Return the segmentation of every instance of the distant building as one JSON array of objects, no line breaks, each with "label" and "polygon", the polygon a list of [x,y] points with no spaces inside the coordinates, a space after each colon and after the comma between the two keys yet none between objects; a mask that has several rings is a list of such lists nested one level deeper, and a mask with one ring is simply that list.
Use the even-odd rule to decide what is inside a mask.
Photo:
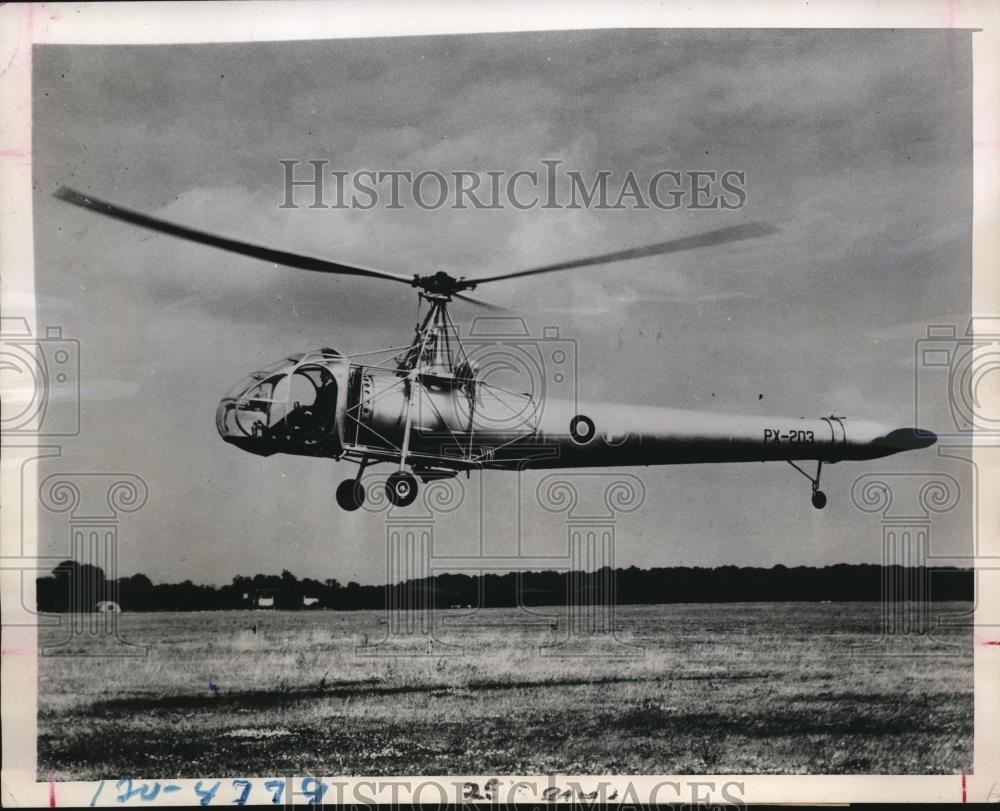
[{"label": "distant building", "polygon": [[256,608],[274,608],[274,596],[258,596],[256,600]]},{"label": "distant building", "polygon": [[96,604],[95,609],[98,613],[121,613],[121,608],[117,602],[104,600],[106,601],[100,601]]},{"label": "distant building", "polygon": [[303,596],[302,603],[304,607],[309,607],[317,605],[319,602],[319,598],[310,596]]}]

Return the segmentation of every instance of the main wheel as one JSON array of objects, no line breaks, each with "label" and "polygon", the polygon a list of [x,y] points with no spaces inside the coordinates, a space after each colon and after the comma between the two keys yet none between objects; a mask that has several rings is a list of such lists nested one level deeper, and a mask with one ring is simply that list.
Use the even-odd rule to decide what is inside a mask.
[{"label": "main wheel", "polygon": [[353,479],[349,479],[342,482],[338,487],[336,491],[336,499],[339,506],[343,509],[349,511],[354,511],[360,508],[364,502],[365,496],[365,488],[361,483]]},{"label": "main wheel", "polygon": [[813,491],[812,498],[812,505],[817,509],[823,509],[827,503],[827,497],[823,492],[817,489]]},{"label": "main wheel", "polygon": [[410,505],[416,498],[418,487],[416,478],[407,471],[397,471],[389,476],[385,484],[387,497],[393,505],[403,507]]}]

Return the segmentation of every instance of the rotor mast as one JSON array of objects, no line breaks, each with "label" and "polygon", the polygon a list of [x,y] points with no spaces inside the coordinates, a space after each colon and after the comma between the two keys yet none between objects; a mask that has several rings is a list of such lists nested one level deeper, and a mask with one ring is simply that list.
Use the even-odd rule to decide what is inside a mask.
[{"label": "rotor mast", "polygon": [[413,341],[398,364],[401,371],[414,371],[439,377],[454,376],[457,369],[468,365],[468,361],[458,336],[458,332],[447,310],[447,305],[459,290],[469,289],[475,285],[441,272],[429,276],[415,277],[411,285],[417,288],[420,299],[428,301],[429,309],[423,320],[418,323]]}]

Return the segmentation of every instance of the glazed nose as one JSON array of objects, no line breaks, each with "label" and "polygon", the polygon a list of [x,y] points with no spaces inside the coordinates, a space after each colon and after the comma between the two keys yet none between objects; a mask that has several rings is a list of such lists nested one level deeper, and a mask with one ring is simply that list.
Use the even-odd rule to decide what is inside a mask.
[{"label": "glazed nose", "polygon": [[902,428],[891,431],[874,443],[893,452],[897,452],[921,449],[933,445],[937,440],[937,436],[932,432],[914,428]]}]

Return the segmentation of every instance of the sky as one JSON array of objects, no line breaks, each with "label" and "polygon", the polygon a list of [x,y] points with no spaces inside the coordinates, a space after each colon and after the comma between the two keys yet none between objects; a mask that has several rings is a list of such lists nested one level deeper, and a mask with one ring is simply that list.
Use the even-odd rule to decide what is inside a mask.
[{"label": "sky", "polygon": [[[380,513],[340,511],[333,490],[355,467],[326,460],[252,456],[222,442],[213,426],[217,401],[238,379],[292,352],[327,345],[352,353],[406,342],[412,336],[416,297],[406,286],[293,270],[156,235],[68,206],[51,195],[62,184],[159,216],[250,241],[406,274],[440,271],[475,277],[636,246],[746,222],[770,222],[776,234],[739,243],[493,285],[476,292],[523,318],[534,336],[550,325],[575,348],[580,398],[740,413],[802,416],[843,415],[906,427],[915,423],[914,345],[932,323],[966,324],[971,300],[971,34],[957,31],[656,31],[632,30],[199,45],[36,47],[34,54],[34,216],[38,325],[59,325],[82,345],[82,431],[40,470],[132,472],[146,480],[150,500],[140,511],[121,519],[119,573],[145,572],[156,581],[228,582],[234,575],[289,569],[298,575],[378,584],[386,579],[387,517]],[[929,450],[872,462],[828,465],[822,482],[831,502],[822,513],[809,506],[809,483],[784,463],[624,469],[642,480],[646,497],[640,509],[615,517],[615,565],[807,565],[881,561],[881,524],[850,502],[853,481],[868,472],[943,472],[968,485],[968,469]],[[745,172],[746,204],[738,210],[554,210],[284,209],[283,160],[327,160],[331,169],[470,171],[536,169],[548,158],[589,176],[602,170],[648,178],[659,170]],[[434,520],[434,553],[473,561],[480,554],[565,556],[569,518],[533,503],[541,475],[492,472],[461,480],[466,500]],[[933,553],[962,556],[971,550],[968,502],[934,523]],[[41,513],[40,555],[68,551],[67,517]],[[946,429],[950,415],[943,391],[919,413],[924,428]],[[451,314],[466,330],[480,311],[456,302]]]}]

